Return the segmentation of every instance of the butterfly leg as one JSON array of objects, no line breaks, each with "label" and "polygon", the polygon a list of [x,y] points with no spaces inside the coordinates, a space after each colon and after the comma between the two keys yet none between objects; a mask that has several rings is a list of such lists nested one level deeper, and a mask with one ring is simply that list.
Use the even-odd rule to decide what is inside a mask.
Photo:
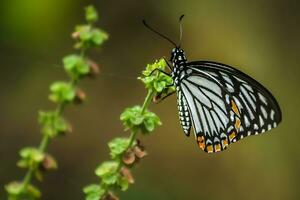
[{"label": "butterfly leg", "polygon": [[168,68],[172,71],[173,71],[173,69],[165,57],[163,57],[163,58],[167,64]]},{"label": "butterfly leg", "polygon": [[148,76],[148,77],[152,75],[154,75],[152,74],[156,71],[158,71],[168,76],[172,76],[171,75],[164,71],[160,69],[157,68],[152,71],[151,72]]},{"label": "butterfly leg", "polygon": [[156,103],[160,103],[161,102],[166,98],[174,94],[176,91],[173,91],[171,92],[166,95],[162,97],[161,96],[162,93],[160,93],[154,97],[154,102]]}]

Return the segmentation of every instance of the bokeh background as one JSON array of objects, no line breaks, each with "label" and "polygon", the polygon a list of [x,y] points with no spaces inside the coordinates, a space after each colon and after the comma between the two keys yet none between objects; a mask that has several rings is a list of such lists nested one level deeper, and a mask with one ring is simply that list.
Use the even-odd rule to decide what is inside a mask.
[{"label": "bokeh background", "polygon": [[53,81],[67,78],[61,66],[61,57],[73,52],[70,36],[75,24],[83,22],[83,7],[92,2],[98,9],[101,17],[99,25],[110,34],[110,39],[101,49],[93,51],[91,55],[101,66],[101,74],[97,80],[84,80],[81,85],[88,95],[88,99],[84,106],[69,106],[65,115],[73,125],[74,133],[53,141],[49,150],[58,160],[59,170],[46,175],[45,181],[41,185],[44,200],[55,200],[83,199],[82,186],[98,180],[93,171],[101,161],[108,159],[107,142],[113,137],[126,135],[119,120],[119,114],[128,106],[142,103],[145,93],[143,86],[136,78],[147,64],[163,56],[168,56],[172,46],[143,27],[141,20],[146,19],[155,27],[175,40],[178,40],[178,17],[185,13],[184,26],[183,45],[189,60],[214,60],[232,65],[252,76],[268,88],[278,100],[283,112],[283,122],[268,134],[248,138],[230,146],[228,150],[214,155],[204,153],[198,149],[193,137],[185,137],[179,125],[175,95],[159,104],[151,105],[151,109],[159,115],[163,123],[152,136],[142,138],[149,154],[134,170],[136,184],[132,185],[128,192],[120,194],[121,199],[165,200],[198,199],[214,200],[219,199],[270,199],[275,200],[300,198],[299,108],[300,64],[300,25],[300,2],[295,0],[256,0],[252,1],[230,0],[172,0],[91,1],[83,0],[0,0],[0,7],[0,161],[0,199],[6,199],[3,185],[12,180],[23,178],[24,172],[16,167],[19,149],[24,146],[37,145],[41,137],[37,123],[37,111],[41,109],[50,109],[54,106],[47,101],[48,85]]}]

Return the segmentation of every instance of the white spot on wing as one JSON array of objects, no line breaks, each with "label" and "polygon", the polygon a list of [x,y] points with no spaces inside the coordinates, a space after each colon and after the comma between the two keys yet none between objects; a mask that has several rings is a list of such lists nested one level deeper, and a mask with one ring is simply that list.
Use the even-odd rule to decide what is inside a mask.
[{"label": "white spot on wing", "polygon": [[264,122],[260,114],[259,118],[260,126],[262,127],[264,124]]},{"label": "white spot on wing", "polygon": [[248,127],[250,126],[250,122],[247,116],[245,114],[244,117],[244,122],[247,128]]},{"label": "white spot on wing", "polygon": [[274,120],[274,116],[275,114],[274,110],[271,110],[270,116],[271,120]]},{"label": "white spot on wing", "polygon": [[266,106],[267,104],[267,100],[266,99],[262,94],[258,93],[259,98]]},{"label": "white spot on wing", "polygon": [[270,123],[268,126],[268,130],[270,130],[272,128]]},{"label": "white spot on wing", "polygon": [[250,104],[253,109],[256,110],[256,106],[252,99],[249,95],[249,93],[244,89],[245,88],[241,86],[241,91],[244,95],[246,99]]},{"label": "white spot on wing", "polygon": [[234,91],[234,88],[230,85],[228,83],[224,83],[226,84],[226,89],[231,93],[235,92]]},{"label": "white spot on wing", "polygon": [[245,88],[253,93],[254,92],[252,87],[251,86],[247,84],[243,84]]},{"label": "white spot on wing", "polygon": [[265,108],[263,107],[265,106],[261,106],[260,108],[263,115],[266,120],[267,118],[267,113]]},{"label": "white spot on wing", "polygon": [[232,81],[228,76],[228,75],[222,72],[221,73],[221,74],[225,81],[233,86],[233,82]]}]

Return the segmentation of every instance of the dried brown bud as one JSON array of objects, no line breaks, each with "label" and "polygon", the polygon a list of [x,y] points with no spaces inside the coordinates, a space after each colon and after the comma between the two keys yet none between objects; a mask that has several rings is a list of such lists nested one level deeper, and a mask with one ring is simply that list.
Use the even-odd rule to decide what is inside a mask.
[{"label": "dried brown bud", "polygon": [[80,32],[76,31],[72,33],[71,36],[73,39],[79,39],[80,35]]},{"label": "dried brown bud", "polygon": [[91,60],[88,60],[87,62],[90,68],[90,72],[89,75],[91,78],[95,78],[99,73],[100,69],[99,71],[99,65],[95,62]]},{"label": "dried brown bud", "polygon": [[76,103],[81,103],[85,101],[86,99],[86,95],[84,91],[78,88],[76,91],[76,95],[75,100]]},{"label": "dried brown bud", "polygon": [[153,97],[152,101],[155,103],[159,103],[161,99],[161,94],[162,93],[158,94],[157,95]]},{"label": "dried brown bud", "polygon": [[127,150],[124,154],[122,158],[123,162],[127,165],[130,165],[134,163],[135,161],[135,155],[131,148]]},{"label": "dried brown bud", "polygon": [[141,159],[142,158],[146,156],[147,156],[147,152],[143,150],[144,149],[138,146],[135,146],[133,149],[133,151],[136,156],[137,157]]},{"label": "dried brown bud", "polygon": [[131,173],[130,169],[126,168],[127,167],[122,167],[121,169],[121,173],[123,177],[125,177],[126,180],[131,184],[135,183],[134,182],[134,179]]},{"label": "dried brown bud", "polygon": [[118,200],[120,199],[111,192],[110,192],[102,199],[105,200]]},{"label": "dried brown bud", "polygon": [[49,155],[51,154],[46,154],[41,164],[41,170],[47,171],[52,170],[58,169],[57,168],[57,163],[53,156]]}]

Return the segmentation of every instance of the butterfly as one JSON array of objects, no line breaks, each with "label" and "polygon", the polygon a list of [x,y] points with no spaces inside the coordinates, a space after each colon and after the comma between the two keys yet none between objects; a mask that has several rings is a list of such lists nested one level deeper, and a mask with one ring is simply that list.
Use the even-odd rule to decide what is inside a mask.
[{"label": "butterfly", "polygon": [[172,66],[168,64],[171,74],[161,71],[173,78],[173,84],[176,89],[178,107],[180,123],[185,134],[189,137],[192,127],[199,148],[208,153],[212,153],[219,152],[227,148],[229,144],[234,143],[248,136],[262,133],[276,127],[281,122],[282,118],[281,110],[276,100],[270,92],[263,86],[251,77],[235,68],[228,65],[210,61],[198,61],[188,62],[184,51],[180,46],[182,35],[182,21],[184,14],[179,18],[180,30],[180,41],[178,45],[170,39],[157,31],[151,27],[143,20],[144,25],[152,31],[170,42],[176,47],[172,49],[170,61]]}]

